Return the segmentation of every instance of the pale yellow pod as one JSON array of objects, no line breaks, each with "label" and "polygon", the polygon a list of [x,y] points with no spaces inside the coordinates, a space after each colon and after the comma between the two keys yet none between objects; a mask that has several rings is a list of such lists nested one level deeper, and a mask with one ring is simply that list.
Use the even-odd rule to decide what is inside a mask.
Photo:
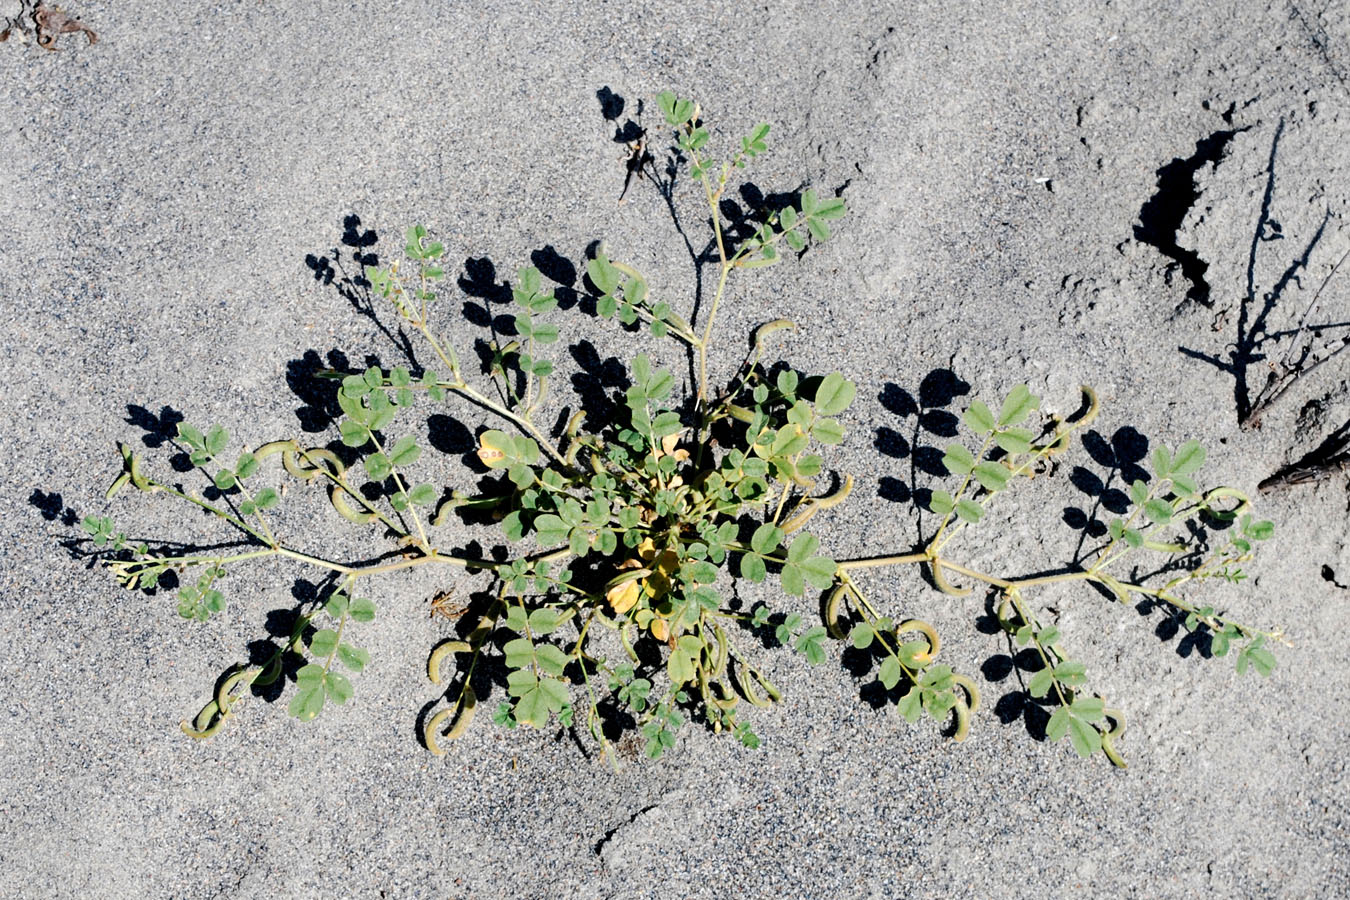
[{"label": "pale yellow pod", "polygon": [[197,731],[203,731],[210,725],[213,718],[217,716],[219,709],[217,701],[211,699],[196,716],[193,723]]},{"label": "pale yellow pod", "polygon": [[971,589],[969,587],[957,588],[950,584],[943,573],[941,564],[937,561],[933,561],[930,565],[930,572],[936,586],[944,593],[955,596],[964,596],[970,593]]},{"label": "pale yellow pod", "polygon": [[[314,459],[320,460],[327,464],[327,471],[335,477],[341,477],[345,471],[345,467],[340,458],[333,452],[325,448],[317,447],[303,451],[304,460],[292,455],[292,465],[287,467],[287,471],[293,475],[309,481],[325,469],[317,464],[311,465],[309,460]],[[283,453],[283,466],[289,454]]]},{"label": "pale yellow pod", "polygon": [[813,499],[819,508],[824,509],[832,508],[840,503],[849,496],[853,487],[854,481],[852,474],[846,474],[844,480],[839,489],[830,494],[823,497]]},{"label": "pale yellow pod", "polygon": [[476,710],[477,702],[476,694],[471,687],[466,685],[461,696],[458,716],[450,729],[446,734],[446,738],[450,740],[456,740],[466,732],[473,719]]},{"label": "pale yellow pod", "polygon": [[308,468],[302,465],[295,450],[283,451],[282,458],[283,467],[288,474],[303,480],[310,480],[317,472],[317,468]]},{"label": "pale yellow pod", "polygon": [[180,722],[180,728],[185,735],[196,740],[204,740],[208,739],[216,734],[224,723],[224,719],[220,718],[208,728],[202,730],[196,729],[190,725],[186,720]]},{"label": "pale yellow pod", "polygon": [[845,636],[839,626],[838,617],[843,598],[847,590],[847,583],[841,581],[831,593],[826,603],[823,616],[825,624],[831,636],[836,639],[841,639]]},{"label": "pale yellow pod", "polygon": [[105,493],[105,500],[111,500],[130,480],[130,472],[124,471],[117,476]]},{"label": "pale yellow pod", "polygon": [[290,451],[293,452],[299,449],[295,441],[290,439],[269,442],[260,446],[257,450],[253,451],[253,456],[260,461],[280,452]]},{"label": "pale yellow pod", "polygon": [[131,482],[140,491],[153,493],[163,489],[152,483],[140,470],[141,461],[139,456],[128,451],[123,451],[127,458],[128,471]]},{"label": "pale yellow pod", "polygon": [[471,646],[467,641],[451,639],[442,642],[435,647],[429,656],[427,664],[427,674],[430,681],[434,684],[441,684],[441,663],[447,655],[454,653],[465,653],[473,651]]},{"label": "pale yellow pod", "polygon": [[757,707],[768,707],[772,705],[771,701],[758,695],[752,686],[748,668],[740,664],[737,668],[737,682],[742,694],[748,702]]},{"label": "pale yellow pod", "polygon": [[813,498],[807,498],[800,506],[795,514],[790,518],[782,523],[781,528],[785,534],[791,534],[805,525],[821,508]]},{"label": "pale yellow pod", "polygon": [[253,679],[262,671],[255,667],[240,670],[229,677],[222,682],[216,693],[216,703],[222,716],[228,715],[230,711],[230,695],[233,688],[246,680],[248,684],[252,684]]},{"label": "pale yellow pod", "polygon": [[753,422],[754,418],[753,412],[743,407],[728,403],[723,405],[723,407],[731,417],[737,420],[748,424]]},{"label": "pale yellow pod", "polygon": [[1105,573],[1097,573],[1093,578],[1112,591],[1118,601],[1124,605],[1129,605],[1129,593],[1119,581],[1112,576]]},{"label": "pale yellow pod", "polygon": [[750,339],[751,348],[758,348],[768,335],[778,330],[787,329],[796,330],[798,326],[793,321],[786,319],[776,319],[761,325],[752,332]]},{"label": "pale yellow pod", "polygon": [[952,678],[967,694],[967,705],[970,713],[974,713],[978,711],[980,704],[980,693],[973,680],[963,675],[953,673]]},{"label": "pale yellow pod", "polygon": [[710,674],[712,678],[717,679],[725,672],[729,657],[729,642],[724,631],[720,626],[714,625],[713,631],[717,644],[717,654],[713,661],[712,669]]},{"label": "pale yellow pod", "polygon": [[773,701],[781,701],[782,697],[781,691],[770,681],[761,674],[756,673],[755,678],[764,689],[769,698]]},{"label": "pale yellow pod", "polygon": [[954,742],[963,742],[968,737],[969,731],[971,710],[966,704],[958,700],[953,708],[956,720],[956,729],[953,738]]},{"label": "pale yellow pod", "polygon": [[895,631],[897,638],[903,634],[917,632],[922,633],[928,641],[930,650],[915,660],[925,665],[936,657],[940,649],[941,643],[938,633],[932,625],[924,621],[916,619],[908,619],[897,625]]},{"label": "pale yellow pod", "polygon": [[713,691],[713,703],[725,711],[729,711],[735,708],[740,702],[740,696],[734,693],[724,682],[719,680],[712,683]]},{"label": "pale yellow pod", "polygon": [[434,715],[428,722],[424,732],[424,740],[428,750],[435,756],[444,756],[446,751],[438,745],[435,734],[442,722],[453,713],[454,709],[445,709]]},{"label": "pale yellow pod", "polygon": [[353,509],[347,501],[346,493],[338,484],[330,484],[329,489],[329,498],[332,505],[342,517],[357,524],[366,524],[374,518],[374,513],[370,512],[359,513]]},{"label": "pale yellow pod", "polygon": [[1077,420],[1074,424],[1077,426],[1081,426],[1091,423],[1097,416],[1100,409],[1100,402],[1096,392],[1092,387],[1085,385],[1080,385],[1080,389],[1087,400],[1088,404],[1088,408],[1081,419]]},{"label": "pale yellow pod", "polygon": [[1103,713],[1107,719],[1116,724],[1111,731],[1102,735],[1102,748],[1104,753],[1113,765],[1123,769],[1128,767],[1126,762],[1114,746],[1114,741],[1120,738],[1125,733],[1125,722],[1123,714],[1120,710],[1112,708],[1106,708]]},{"label": "pale yellow pod", "polygon": [[276,681],[280,674],[282,666],[282,656],[278,654],[264,667],[259,675],[253,680],[253,684],[262,687],[268,686]]}]

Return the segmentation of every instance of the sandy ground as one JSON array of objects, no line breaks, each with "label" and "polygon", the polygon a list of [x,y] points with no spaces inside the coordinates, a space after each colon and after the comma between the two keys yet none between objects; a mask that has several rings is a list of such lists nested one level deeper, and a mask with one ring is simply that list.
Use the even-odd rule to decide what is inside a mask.
[{"label": "sandy ground", "polygon": [[[947,598],[909,572],[879,573],[867,583],[895,614],[927,617],[943,630],[949,662],[978,676],[988,701],[963,746],[872,706],[838,652],[814,670],[791,652],[762,654],[788,696],[755,717],[761,750],[689,727],[666,759],[607,770],[563,731],[504,731],[482,721],[441,760],[418,745],[417,721],[437,695],[421,674],[426,652],[451,626],[427,614],[433,593],[481,588],[472,578],[391,577],[375,586],[382,617],[363,634],[374,660],[347,706],[302,726],[277,703],[252,702],[215,741],[194,744],[177,729],[277,611],[305,597],[307,570],[267,564],[229,578],[229,613],[202,627],[180,621],[171,596],[128,594],[85,558],[77,518],[110,513],[133,536],[209,542],[224,532],[151,497],[101,498],[127,440],[167,473],[170,449],[155,435],[166,421],[221,422],[251,445],[326,425],[305,408],[304,359],[398,360],[398,348],[340,292],[358,253],[393,253],[406,224],[422,221],[447,243],[455,277],[439,327],[464,351],[481,332],[468,318],[481,293],[533,258],[564,282],[599,239],[687,313],[695,267],[653,186],[636,182],[619,205],[625,170],[614,128],[638,113],[665,154],[652,97],[667,86],[701,101],[720,148],[764,119],[773,149],[746,176],[766,194],[814,186],[849,203],[833,242],[735,285],[723,312],[727,348],[759,321],[786,315],[806,326],[774,349],[806,372],[838,367],[860,385],[846,440],[829,461],[858,477],[856,494],[817,529],[837,557],[913,547],[943,414],[1026,381],[1056,410],[1072,408],[1080,382],[1096,385],[1104,402],[1095,454],[1080,446],[1056,478],[1001,506],[968,545],[969,558],[1017,572],[1065,562],[1103,483],[1120,485],[1105,447],[1204,440],[1213,478],[1250,490],[1350,418],[1350,353],[1303,379],[1252,429],[1236,420],[1350,239],[1350,8],[1343,2],[729,3],[659,11],[645,3],[558,4],[312,3],[70,3],[100,37],[64,36],[60,52],[0,43],[0,394],[16,438],[0,468],[0,892],[3,897],[1333,897],[1350,895],[1350,790],[1344,748],[1350,705],[1350,542],[1345,475],[1260,496],[1279,531],[1240,587],[1218,587],[1213,601],[1256,623],[1283,624],[1295,640],[1271,680],[1239,675],[1151,614],[1078,591],[1043,595],[1098,688],[1128,712],[1127,772],[1040,739],[1018,714],[1003,638],[982,631],[983,597]],[[572,312],[559,312],[560,409],[573,372],[660,346]],[[281,523],[304,547],[359,557],[385,547],[320,505],[297,504]],[[485,421],[467,407],[440,412],[445,480],[467,487],[463,434]],[[1322,336],[1337,339],[1350,319],[1350,276],[1342,273],[1322,298]],[[705,240],[698,196],[684,183],[674,206],[696,246]],[[617,123],[603,117],[601,89],[625,99]],[[810,613],[765,587],[745,596]]]}]

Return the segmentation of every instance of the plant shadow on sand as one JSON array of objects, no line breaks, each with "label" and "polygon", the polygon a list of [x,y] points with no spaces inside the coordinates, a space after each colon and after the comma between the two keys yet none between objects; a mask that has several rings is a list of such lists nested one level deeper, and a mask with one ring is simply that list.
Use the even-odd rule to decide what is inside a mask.
[{"label": "plant shadow on sand", "polygon": [[[944,463],[946,448],[959,439],[962,416],[972,399],[969,383],[951,370],[942,368],[929,372],[914,391],[888,382],[878,396],[881,406],[896,417],[894,423],[875,427],[874,447],[880,454],[902,463],[902,474],[879,476],[876,493],[890,502],[910,506],[914,527],[914,550],[922,553],[942,517],[932,513],[933,487],[954,478]],[[1007,577],[1017,579],[1084,572],[1110,540],[1107,519],[1126,515],[1132,504],[1128,491],[1132,482],[1149,482],[1153,476],[1144,468],[1151,444],[1136,428],[1125,425],[1108,436],[1090,427],[1076,436],[1074,452],[1055,456],[1037,477],[1066,479],[1084,501],[1062,507],[1062,523],[1078,535],[1058,567]],[[995,715],[1006,725],[1022,719],[1029,736],[1046,741],[1046,726],[1055,707],[1050,697],[1036,698],[1027,690],[1030,677],[1045,666],[1035,647],[1018,647],[996,613],[1003,591],[990,585],[981,615],[973,622],[980,633],[1004,636],[1006,650],[992,654],[980,666],[985,681],[999,685],[1015,675],[1014,687],[1004,692],[994,704]],[[1132,605],[1141,617],[1160,615],[1154,630],[1159,640],[1170,641],[1182,635],[1175,648],[1178,657],[1211,656],[1211,635],[1205,628],[1185,628],[1186,614],[1153,598],[1136,596]],[[1188,550],[1147,571],[1135,567],[1132,579],[1141,583],[1156,575],[1194,570],[1212,549],[1213,536],[1229,527],[1225,522],[1209,519],[1187,523]],[[844,664],[857,679],[865,680],[882,659],[876,648],[850,648],[844,651]],[[874,708],[894,704],[907,689],[905,683],[890,689],[873,679],[864,683],[859,695]],[[1111,603],[1118,599],[1099,584],[1088,582],[1094,594]],[[926,565],[920,570],[928,586],[936,588]]]}]

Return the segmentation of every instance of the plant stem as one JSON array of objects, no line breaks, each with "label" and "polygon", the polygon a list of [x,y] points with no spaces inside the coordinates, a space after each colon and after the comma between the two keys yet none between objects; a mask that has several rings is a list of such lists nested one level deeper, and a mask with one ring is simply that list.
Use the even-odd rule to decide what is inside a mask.
[{"label": "plant stem", "polygon": [[[408,488],[391,459],[389,463],[391,473],[398,491],[406,498],[407,510],[417,529],[420,539],[420,548],[430,553],[430,546],[423,525],[409,494]],[[374,432],[370,431],[370,439],[377,451],[388,458],[384,448],[375,436]]]}]

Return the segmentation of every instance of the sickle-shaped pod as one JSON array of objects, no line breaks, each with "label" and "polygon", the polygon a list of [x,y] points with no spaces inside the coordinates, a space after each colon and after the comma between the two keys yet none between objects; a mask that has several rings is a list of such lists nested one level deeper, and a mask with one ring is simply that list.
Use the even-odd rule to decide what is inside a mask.
[{"label": "sickle-shaped pod", "polygon": [[932,560],[929,565],[931,575],[935,584],[942,592],[954,596],[963,596],[968,595],[972,590],[968,587],[958,588],[950,584],[943,573],[943,566],[939,560]]},{"label": "sickle-shaped pod", "polygon": [[464,734],[472,721],[477,707],[476,694],[470,686],[466,685],[456,706],[440,711],[429,720],[424,730],[424,740],[428,750],[435,756],[444,756],[446,751],[437,742],[437,732],[444,721],[452,715],[456,716],[452,725],[445,735],[446,740],[456,740]]},{"label": "sickle-shaped pod", "polygon": [[838,618],[843,598],[847,592],[848,588],[847,582],[841,581],[831,593],[826,602],[823,616],[824,622],[831,636],[836,639],[843,639],[845,635],[839,625]]},{"label": "sickle-shaped pod", "polygon": [[798,326],[790,319],[776,319],[760,325],[751,332],[749,343],[752,350],[759,349],[764,339],[773,332],[784,329],[797,330]]},{"label": "sickle-shaped pod", "polygon": [[952,673],[951,677],[955,683],[961,687],[965,692],[967,696],[966,704],[970,713],[974,713],[978,711],[981,700],[979,691],[973,680],[966,676],[955,673]]},{"label": "sickle-shaped pod", "polygon": [[359,512],[352,508],[348,502],[346,490],[337,483],[332,483],[328,490],[330,502],[336,511],[344,518],[356,524],[365,524],[371,521],[376,515],[372,512]]},{"label": "sickle-shaped pod", "polygon": [[451,639],[443,641],[434,648],[429,656],[427,664],[427,674],[430,681],[438,686],[441,682],[441,664],[446,656],[455,653],[463,653],[472,652],[472,646],[467,641]]},{"label": "sickle-shaped pod", "polygon": [[[761,675],[752,672],[748,666],[738,662],[736,669],[736,679],[742,695],[753,705],[760,707],[770,707],[774,701],[781,700],[781,693],[774,685]],[[757,681],[765,691],[768,697],[762,697],[758,695],[753,686],[753,681]]]},{"label": "sickle-shaped pod", "polygon": [[1103,733],[1101,740],[1103,752],[1114,765],[1120,768],[1128,768],[1127,764],[1114,746],[1114,742],[1124,735],[1125,729],[1125,722],[1123,714],[1119,709],[1107,708],[1103,711],[1107,720],[1113,722],[1114,726],[1109,732]]},{"label": "sickle-shaped pod", "polygon": [[853,479],[852,475],[846,475],[841,487],[827,496],[808,498],[802,502],[796,513],[780,526],[785,533],[791,533],[803,527],[817,512],[834,507],[846,499],[853,487]]},{"label": "sickle-shaped pod", "polygon": [[916,632],[923,634],[929,645],[928,652],[914,657],[914,661],[921,666],[925,666],[933,660],[939,652],[941,644],[938,633],[932,625],[924,621],[916,619],[908,619],[896,626],[895,633],[898,641],[901,635]]},{"label": "sickle-shaped pod", "polygon": [[714,624],[712,628],[717,647],[716,653],[712,661],[712,665],[709,674],[711,678],[716,679],[720,678],[726,670],[729,657],[729,642],[724,630],[719,626]]},{"label": "sickle-shaped pod", "polygon": [[964,741],[968,736],[969,732],[971,709],[964,702],[957,700],[953,707],[956,724],[953,740],[959,743]]},{"label": "sickle-shaped pod", "polygon": [[253,667],[239,670],[224,680],[216,691],[216,703],[222,718],[230,714],[230,698],[231,692],[236,686],[246,681],[250,686],[262,669]]}]

